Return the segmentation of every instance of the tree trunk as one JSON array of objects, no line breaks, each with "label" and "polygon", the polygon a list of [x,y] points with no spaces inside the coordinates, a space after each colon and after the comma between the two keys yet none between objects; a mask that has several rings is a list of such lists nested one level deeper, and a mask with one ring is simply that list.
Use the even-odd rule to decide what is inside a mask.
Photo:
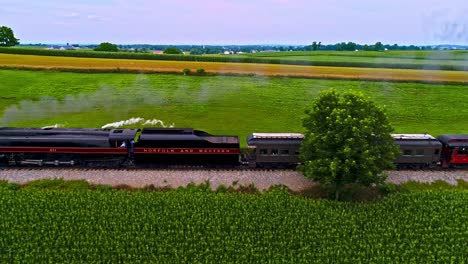
[{"label": "tree trunk", "polygon": [[335,201],[339,201],[340,192],[341,188],[341,177],[335,184]]},{"label": "tree trunk", "polygon": [[339,189],[337,185],[337,188],[335,190],[335,201],[339,201],[340,190]]}]

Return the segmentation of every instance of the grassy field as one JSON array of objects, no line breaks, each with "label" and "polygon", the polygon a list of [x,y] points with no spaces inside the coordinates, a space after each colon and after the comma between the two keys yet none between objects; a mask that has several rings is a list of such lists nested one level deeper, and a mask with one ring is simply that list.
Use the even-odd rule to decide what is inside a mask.
[{"label": "grassy field", "polygon": [[118,191],[101,188],[94,191],[80,188],[78,181],[76,190],[44,189],[33,185],[20,189],[11,184],[0,183],[0,263],[86,263],[90,262],[117,263],[129,262],[136,263],[218,263],[233,262],[252,263],[275,262],[302,263],[463,263],[468,257],[466,238],[468,227],[468,192],[464,190],[450,190],[396,193],[378,202],[368,203],[342,203],[307,199],[290,195],[286,191],[277,189],[262,194],[218,193],[199,188],[180,189],[166,192]]},{"label": "grassy field", "polygon": [[340,62],[357,62],[362,63],[385,64],[419,65],[427,65],[438,66],[449,65],[461,70],[468,66],[468,51],[387,51],[383,52],[363,51],[354,52],[344,51],[315,51],[311,52],[262,52],[250,54],[234,55],[236,57],[268,58],[269,59],[279,59],[287,61],[294,60],[302,60],[316,62],[325,62],[329,61]]},{"label": "grassy field", "polygon": [[334,56],[355,57],[381,58],[410,59],[433,60],[446,60],[451,61],[456,60],[460,60],[464,61],[468,60],[468,51],[464,50],[430,50],[410,51],[398,50],[396,51],[357,51],[359,52],[351,51],[310,51],[276,52],[262,52],[243,54],[243,56],[262,57],[275,57],[286,58],[290,56],[298,56],[307,58],[308,57],[323,56],[336,57]]},{"label": "grassy field", "polygon": [[0,54],[0,66],[13,67],[22,67],[52,69],[79,69],[88,71],[97,70],[128,70],[152,72],[174,72],[181,73],[184,68],[189,68],[195,73],[196,69],[203,68],[207,73],[218,74],[229,74],[252,75],[304,77],[315,78],[348,79],[375,80],[405,81],[428,82],[447,82],[468,83],[468,71],[447,71],[431,70],[397,69],[368,68],[348,67],[308,66],[273,64],[206,62],[180,61],[141,60],[119,59],[85,58],[27,55],[5,54]]},{"label": "grassy field", "polygon": [[0,112],[3,126],[39,127],[49,125],[60,124],[66,127],[100,127],[107,123],[137,117],[148,119],[156,118],[162,120],[168,125],[173,123],[178,127],[192,127],[213,133],[239,135],[243,137],[253,132],[299,132],[303,131],[301,120],[316,95],[322,90],[332,87],[340,91],[351,89],[361,91],[373,99],[378,104],[384,106],[392,124],[399,133],[419,133],[428,132],[435,135],[446,133],[468,133],[468,95],[465,85],[452,85],[332,80],[323,80],[258,76],[254,77],[224,76],[192,76],[152,74],[86,74],[39,71],[22,71],[0,70]]}]

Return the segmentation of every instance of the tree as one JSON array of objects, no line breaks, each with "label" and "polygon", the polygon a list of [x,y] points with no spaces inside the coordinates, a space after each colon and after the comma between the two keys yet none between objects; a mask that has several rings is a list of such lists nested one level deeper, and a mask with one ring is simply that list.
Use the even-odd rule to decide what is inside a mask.
[{"label": "tree", "polygon": [[318,49],[318,45],[316,41],[313,41],[312,46],[312,50],[315,51]]},{"label": "tree", "polygon": [[117,45],[107,42],[102,42],[104,43],[100,43],[98,47],[94,48],[95,51],[101,51],[114,52],[118,52],[119,49],[118,49]]},{"label": "tree", "polygon": [[361,94],[351,92],[345,93],[341,96],[333,88],[320,93],[319,97],[315,100],[311,111],[306,111],[307,117],[303,120],[303,124],[306,129],[305,137],[301,149],[301,158],[304,162],[301,168],[305,176],[326,185],[333,187],[336,201],[338,200],[341,189],[347,184],[353,183],[368,186],[374,183],[383,183],[386,177],[382,170],[393,167],[393,162],[399,150],[390,134],[392,129],[384,112],[372,102]]},{"label": "tree", "polygon": [[191,72],[191,70],[187,68],[184,68],[182,71],[184,75],[189,75]]},{"label": "tree", "polygon": [[168,47],[170,48],[166,48],[163,53],[166,54],[182,54],[182,51],[180,49],[173,47]]},{"label": "tree", "polygon": [[201,55],[203,54],[203,50],[199,48],[194,48],[190,50],[190,55]]},{"label": "tree", "polygon": [[13,30],[10,28],[5,26],[1,26],[0,29],[0,46],[14,46],[19,44],[19,39],[16,39],[14,36]]},{"label": "tree", "polygon": [[383,51],[384,49],[384,47],[382,43],[380,42],[376,42],[375,45],[375,51]]}]

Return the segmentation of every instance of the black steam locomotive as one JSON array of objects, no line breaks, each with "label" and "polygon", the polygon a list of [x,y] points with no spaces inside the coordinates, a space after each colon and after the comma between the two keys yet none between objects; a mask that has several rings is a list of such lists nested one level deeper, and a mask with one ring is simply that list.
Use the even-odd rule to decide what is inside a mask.
[{"label": "black steam locomotive", "polygon": [[[94,167],[129,167],[140,166],[161,167],[185,165],[192,166],[221,167],[234,167],[243,166],[267,168],[276,168],[293,167],[299,164],[299,149],[304,136],[300,133],[254,133],[247,138],[248,150],[241,153],[239,138],[235,136],[218,136],[189,128],[155,128],[133,129],[89,129],[37,128],[0,128],[0,161],[6,166],[71,166]],[[468,167],[468,135],[442,135],[436,138],[426,134],[394,134],[395,143],[400,146],[401,154],[395,161],[397,168]]]},{"label": "black steam locomotive", "polygon": [[142,165],[162,166],[179,164],[190,165],[230,165],[239,163],[240,146],[238,136],[215,136],[202,131],[185,128],[158,128],[132,129],[73,129],[51,128],[47,129],[33,128],[0,128],[0,157],[6,165],[35,165],[39,166],[48,165],[73,165],[108,167]]}]

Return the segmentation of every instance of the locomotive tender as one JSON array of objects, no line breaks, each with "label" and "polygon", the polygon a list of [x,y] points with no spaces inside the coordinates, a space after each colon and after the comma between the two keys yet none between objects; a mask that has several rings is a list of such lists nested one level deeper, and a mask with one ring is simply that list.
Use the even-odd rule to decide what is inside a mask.
[{"label": "locomotive tender", "polygon": [[[0,128],[0,161],[6,166],[54,166],[125,167],[141,166],[162,167],[177,165],[217,167],[233,167],[244,166],[266,168],[279,168],[294,167],[300,164],[299,151],[304,135],[297,133],[254,133],[247,137],[248,152],[242,155],[238,136],[218,136],[190,128],[107,129],[21,128]],[[468,167],[468,134],[446,134],[436,138],[427,134],[393,134],[396,144],[400,146],[401,154],[395,161],[397,168],[415,169],[441,167]]]}]

